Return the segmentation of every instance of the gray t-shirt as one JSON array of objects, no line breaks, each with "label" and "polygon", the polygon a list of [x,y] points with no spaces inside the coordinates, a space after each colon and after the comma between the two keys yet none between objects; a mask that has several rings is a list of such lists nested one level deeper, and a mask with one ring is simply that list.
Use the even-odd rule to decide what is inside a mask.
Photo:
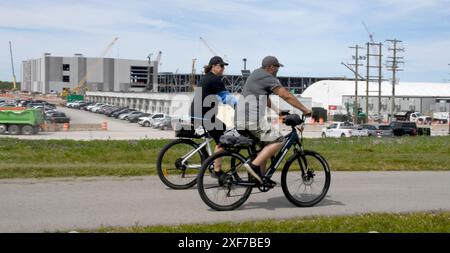
[{"label": "gray t-shirt", "polygon": [[279,80],[274,76],[263,69],[259,68],[252,72],[246,81],[244,85],[243,90],[240,97],[238,101],[236,113],[236,122],[252,122],[256,123],[265,118],[267,107],[267,101],[275,88],[282,86]]}]

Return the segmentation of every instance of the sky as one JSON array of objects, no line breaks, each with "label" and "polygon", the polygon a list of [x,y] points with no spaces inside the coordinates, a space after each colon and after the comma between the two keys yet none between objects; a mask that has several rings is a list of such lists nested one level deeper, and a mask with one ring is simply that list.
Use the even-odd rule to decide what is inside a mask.
[{"label": "sky", "polygon": [[[369,41],[369,36],[362,23],[366,24],[375,41],[383,43],[384,65],[389,52],[387,39],[395,38],[403,41],[400,46],[405,47],[403,71],[398,74],[400,81],[421,82],[449,82],[450,76],[450,0],[344,0],[340,1],[322,0],[285,0],[281,1],[271,0],[129,0],[125,1],[105,0],[74,1],[52,0],[0,0],[0,80],[12,80],[9,45],[12,40],[16,76],[20,79],[21,60],[41,57],[45,51],[56,56],[71,56],[77,52],[89,57],[98,57],[115,37],[120,38],[105,56],[145,60],[151,52],[154,57],[162,50],[160,71],[168,72],[191,73],[192,58],[197,58],[197,74],[213,55],[199,37],[203,37],[211,49],[217,54],[224,57],[230,64],[224,72],[228,74],[239,74],[243,66],[243,58],[247,58],[247,68],[252,70],[259,67],[264,56],[275,55],[285,67],[278,72],[280,76],[343,77],[354,77],[353,73],[340,63],[351,63],[354,51],[348,47],[358,44],[362,46]],[[384,70],[384,78],[390,78],[391,74]]]}]

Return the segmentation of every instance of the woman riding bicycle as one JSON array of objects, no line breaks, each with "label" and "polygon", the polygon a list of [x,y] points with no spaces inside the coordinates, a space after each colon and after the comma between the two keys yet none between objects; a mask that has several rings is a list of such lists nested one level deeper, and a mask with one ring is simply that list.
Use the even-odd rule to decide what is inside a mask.
[{"label": "woman riding bicycle", "polygon": [[[218,56],[215,56],[210,59],[209,64],[204,67],[205,76],[203,77],[195,91],[193,101],[191,105],[191,116],[194,129],[201,125],[216,142],[215,153],[223,150],[218,144],[221,135],[223,135],[226,128],[225,124],[217,118],[219,102],[234,105],[236,104],[237,100],[225,87],[223,80],[223,74],[225,67],[229,64],[224,62],[222,58]],[[213,177],[218,177],[222,174],[221,167],[221,162],[219,158],[215,163]]]}]

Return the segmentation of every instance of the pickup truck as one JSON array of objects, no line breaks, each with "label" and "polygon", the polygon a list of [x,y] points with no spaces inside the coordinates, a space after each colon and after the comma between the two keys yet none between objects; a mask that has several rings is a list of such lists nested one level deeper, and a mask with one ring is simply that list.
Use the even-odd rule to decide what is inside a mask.
[{"label": "pickup truck", "polygon": [[409,111],[405,111],[407,112],[399,112],[395,114],[394,115],[397,121],[416,122],[416,123],[427,124],[431,124],[432,118],[423,114],[419,112]]},{"label": "pickup truck", "polygon": [[345,137],[351,137],[352,135],[353,129],[353,124],[348,122],[334,122],[329,126],[325,128],[322,129],[322,133],[321,136],[325,138],[326,137],[338,137],[336,138]]}]

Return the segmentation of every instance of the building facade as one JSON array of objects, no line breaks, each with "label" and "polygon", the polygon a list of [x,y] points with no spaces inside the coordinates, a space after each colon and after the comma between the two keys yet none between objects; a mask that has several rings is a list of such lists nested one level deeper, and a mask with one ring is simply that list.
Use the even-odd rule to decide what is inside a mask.
[{"label": "building facade", "polygon": [[76,54],[72,57],[67,57],[53,56],[47,53],[40,58],[27,60],[22,62],[22,91],[37,92],[45,94],[62,92],[64,88],[74,89],[81,84],[85,83],[88,91],[140,91],[158,89],[154,84],[157,83],[157,63],[143,60],[134,60],[111,58],[95,58],[85,57],[80,54]]}]

